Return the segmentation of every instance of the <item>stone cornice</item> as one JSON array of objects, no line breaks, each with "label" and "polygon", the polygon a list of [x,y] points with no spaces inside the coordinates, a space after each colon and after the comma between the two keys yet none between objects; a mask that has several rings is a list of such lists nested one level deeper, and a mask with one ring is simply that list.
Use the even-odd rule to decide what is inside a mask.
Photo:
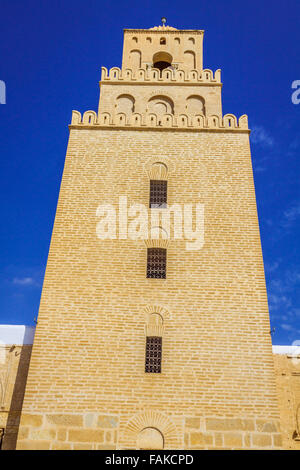
[{"label": "stone cornice", "polygon": [[187,71],[177,68],[169,68],[165,69],[160,73],[159,69],[146,66],[135,70],[128,68],[122,69],[118,67],[114,67],[108,70],[106,67],[101,67],[101,82],[135,82],[164,83],[168,84],[175,83],[186,84],[201,83],[205,83],[221,84],[221,70],[219,69],[214,72],[210,69],[192,70]]},{"label": "stone cornice", "polygon": [[202,35],[204,34],[204,30],[178,30],[176,29],[172,30],[164,29],[159,30],[151,29],[124,29],[124,34],[126,33],[145,34],[166,34],[193,34]]},{"label": "stone cornice", "polygon": [[174,128],[160,127],[133,126],[131,125],[125,126],[109,125],[111,126],[95,125],[86,125],[84,124],[74,125],[71,124],[68,126],[69,130],[75,129],[82,130],[106,130],[141,131],[155,131],[188,132],[196,132],[200,133],[202,132],[229,133],[241,133],[250,134],[251,130],[250,129],[232,128],[194,128],[188,127],[182,128],[178,127]]},{"label": "stone cornice", "polygon": [[126,85],[137,86],[141,85],[160,86],[181,86],[179,87],[186,86],[206,86],[213,87],[218,86],[222,87],[224,83],[210,82],[200,82],[202,83],[196,82],[162,82],[164,81],[159,82],[155,81],[151,82],[145,81],[140,82],[136,81],[108,81],[104,80],[106,81],[99,81],[99,85]]},{"label": "stone cornice", "polygon": [[208,129],[216,131],[248,131],[248,117],[244,114],[238,119],[232,114],[226,114],[223,116],[212,115],[206,116],[202,114],[198,114],[191,116],[184,114],[165,114],[159,115],[149,112],[142,114],[134,112],[128,115],[123,112],[111,115],[109,112],[104,112],[97,115],[95,111],[89,110],[82,115],[77,110],[73,110],[72,117],[71,126],[94,128],[102,127],[147,129],[145,128],[158,129],[165,129],[178,130],[178,129],[199,131]]}]

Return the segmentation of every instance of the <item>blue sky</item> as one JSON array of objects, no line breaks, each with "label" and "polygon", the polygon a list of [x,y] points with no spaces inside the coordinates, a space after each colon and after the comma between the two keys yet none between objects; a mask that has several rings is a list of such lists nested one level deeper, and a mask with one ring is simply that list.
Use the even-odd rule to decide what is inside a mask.
[{"label": "blue sky", "polygon": [[223,0],[174,2],[160,1],[73,1],[2,0],[0,19],[0,79],[6,83],[7,103],[0,106],[1,201],[2,205],[0,243],[0,323],[32,325],[37,313],[63,167],[72,108],[82,111],[97,108],[99,91],[100,67],[121,66],[123,28],[148,28],[160,24],[160,18],[166,15],[169,25],[182,29],[204,29],[204,66],[214,70],[222,68],[223,94],[223,112],[249,116],[253,165],[271,319],[271,326],[276,328],[273,338],[273,344],[289,344],[300,339],[300,267],[299,244],[300,210],[299,172],[300,136],[299,129],[300,105],[291,103],[292,82],[300,79],[299,1],[277,2],[265,0]]}]

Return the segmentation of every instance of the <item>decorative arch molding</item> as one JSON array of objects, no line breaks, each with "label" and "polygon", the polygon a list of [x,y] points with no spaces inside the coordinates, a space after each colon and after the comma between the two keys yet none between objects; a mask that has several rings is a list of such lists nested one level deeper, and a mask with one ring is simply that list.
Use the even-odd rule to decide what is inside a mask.
[{"label": "decorative arch molding", "polygon": [[197,114],[192,118],[192,122],[194,127],[198,127],[202,128],[206,127],[206,120],[203,114]]},{"label": "decorative arch molding", "polygon": [[81,124],[81,113],[79,111],[75,110],[72,111],[72,116],[71,125],[76,125]]},{"label": "decorative arch molding", "polygon": [[150,237],[152,240],[161,240],[159,239],[165,240],[169,240],[170,236],[170,235],[166,229],[161,226],[156,226],[152,227],[151,225],[150,232]]},{"label": "decorative arch molding", "polygon": [[186,114],[180,114],[177,119],[177,122],[180,127],[188,127],[190,120],[188,115]]},{"label": "decorative arch molding", "polygon": [[241,128],[248,129],[248,116],[246,114],[242,115],[239,119],[239,127]]},{"label": "decorative arch molding", "polygon": [[137,49],[133,49],[132,51],[131,49],[129,56],[131,65],[134,69],[138,69],[141,68],[141,51]]},{"label": "decorative arch molding", "polygon": [[158,115],[170,114],[174,115],[174,101],[166,95],[162,95],[158,94],[151,97],[148,101],[147,106],[147,110]]},{"label": "decorative arch molding", "polygon": [[111,117],[110,113],[106,112],[99,114],[98,123],[101,125],[110,125],[111,123]]},{"label": "decorative arch molding", "polygon": [[134,126],[142,126],[142,115],[139,113],[133,113],[130,118],[130,124]]},{"label": "decorative arch molding", "polygon": [[184,66],[190,69],[195,70],[196,68],[196,56],[194,51],[188,50],[186,51],[184,51]]},{"label": "decorative arch molding", "polygon": [[167,239],[150,239],[152,238],[144,240],[144,242],[147,248],[162,248],[167,249],[169,245],[169,240]]},{"label": "decorative arch molding", "polygon": [[127,93],[123,93],[116,98],[116,105],[115,103],[117,113],[125,113],[129,115],[135,111],[135,99],[132,95]]},{"label": "decorative arch molding", "polygon": [[164,449],[172,449],[181,448],[182,444],[179,431],[171,419],[163,413],[153,410],[148,410],[134,416],[125,426],[121,434],[122,445],[131,448],[136,449],[137,447],[139,434],[146,428],[154,428],[162,434],[164,442]]},{"label": "decorative arch molding", "polygon": [[168,317],[169,319],[169,312],[162,307],[154,305],[152,308],[149,306],[144,310],[145,320],[145,336],[158,336],[163,337],[165,329],[165,322]]},{"label": "decorative arch molding", "polygon": [[127,123],[127,117],[125,113],[121,112],[116,115],[115,121],[117,125],[126,125]]},{"label": "decorative arch molding", "polygon": [[194,115],[199,114],[206,115],[205,103],[205,99],[201,96],[196,94],[191,94],[193,95],[188,96],[186,100],[186,108],[189,115]]},{"label": "decorative arch molding", "polygon": [[217,128],[221,127],[220,126],[220,123],[219,116],[215,115],[212,115],[207,118],[208,127]]},{"label": "decorative arch molding", "polygon": [[163,88],[164,87],[159,87],[161,88],[158,88],[154,91],[151,92],[146,95],[148,97],[144,98],[148,101],[146,102],[150,101],[151,98],[158,96],[163,96],[168,98],[169,100],[174,101],[174,97],[172,96],[170,92],[166,92]]},{"label": "decorative arch molding", "polygon": [[89,110],[84,113],[83,116],[82,120],[83,124],[89,124],[93,125],[97,123],[97,115],[95,111]]},{"label": "decorative arch molding", "polygon": [[164,329],[165,329],[162,317],[157,313],[151,313],[147,322],[145,325],[145,336],[147,337],[152,336],[159,337],[163,337],[164,333]]},{"label": "decorative arch molding", "polygon": [[160,305],[154,304],[149,304],[143,309],[144,311],[145,317],[147,321],[148,318],[150,314],[156,313],[160,315],[163,319],[163,321],[167,320],[171,318],[171,316],[168,310],[164,307]]},{"label": "decorative arch molding", "polygon": [[[175,166],[174,161],[171,160],[168,156],[164,155],[157,155],[155,156],[149,157],[145,163],[145,170],[147,171],[149,178],[150,179],[165,179],[167,180],[170,174],[174,173],[175,169]],[[157,167],[154,165],[159,163],[165,165],[167,169],[164,173],[165,173],[165,177],[163,178],[161,176],[163,175],[162,170],[158,171],[157,172]],[[158,173],[161,174],[159,178],[158,177]],[[157,175],[157,177],[154,176]]]},{"label": "decorative arch molding", "polygon": [[237,126],[237,117],[232,114],[225,114],[223,117],[223,124],[225,128],[236,128]]},{"label": "decorative arch molding", "polygon": [[167,180],[168,178],[168,167],[166,163],[161,161],[157,161],[153,163],[152,164],[148,172],[149,178],[151,180]]},{"label": "decorative arch molding", "polygon": [[[204,69],[202,72],[202,77],[203,81],[212,81],[213,79],[213,72],[209,69]],[[219,68],[218,70],[220,70]]]}]

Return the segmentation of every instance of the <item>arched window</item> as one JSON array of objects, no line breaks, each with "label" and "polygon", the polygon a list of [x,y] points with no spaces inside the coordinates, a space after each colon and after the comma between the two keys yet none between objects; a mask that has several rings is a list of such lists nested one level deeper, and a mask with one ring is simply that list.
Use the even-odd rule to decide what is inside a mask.
[{"label": "arched window", "polygon": [[147,427],[142,430],[138,435],[137,440],[137,449],[140,450],[159,450],[164,448],[164,438],[162,434],[158,429],[151,427]]},{"label": "arched window", "polygon": [[131,51],[130,52],[130,63],[131,67],[136,69],[137,68],[141,68],[141,52],[138,50],[133,50]]},{"label": "arched window", "polygon": [[192,51],[185,51],[184,54],[184,66],[187,68],[192,69],[196,69],[196,62],[195,53]]},{"label": "arched window", "polygon": [[201,96],[197,95],[192,95],[187,98],[186,105],[187,113],[190,115],[202,114],[205,115],[205,101]]},{"label": "arched window", "polygon": [[133,96],[127,94],[123,94],[119,96],[118,95],[116,102],[116,112],[119,113],[125,113],[126,115],[130,115],[134,110],[135,100]]}]

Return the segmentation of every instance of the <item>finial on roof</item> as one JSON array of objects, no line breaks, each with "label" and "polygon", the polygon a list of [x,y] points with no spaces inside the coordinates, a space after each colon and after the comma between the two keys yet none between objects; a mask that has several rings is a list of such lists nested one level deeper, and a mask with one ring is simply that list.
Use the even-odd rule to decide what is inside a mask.
[{"label": "finial on roof", "polygon": [[161,19],[163,26],[165,26],[167,19],[164,17],[161,18]]}]

